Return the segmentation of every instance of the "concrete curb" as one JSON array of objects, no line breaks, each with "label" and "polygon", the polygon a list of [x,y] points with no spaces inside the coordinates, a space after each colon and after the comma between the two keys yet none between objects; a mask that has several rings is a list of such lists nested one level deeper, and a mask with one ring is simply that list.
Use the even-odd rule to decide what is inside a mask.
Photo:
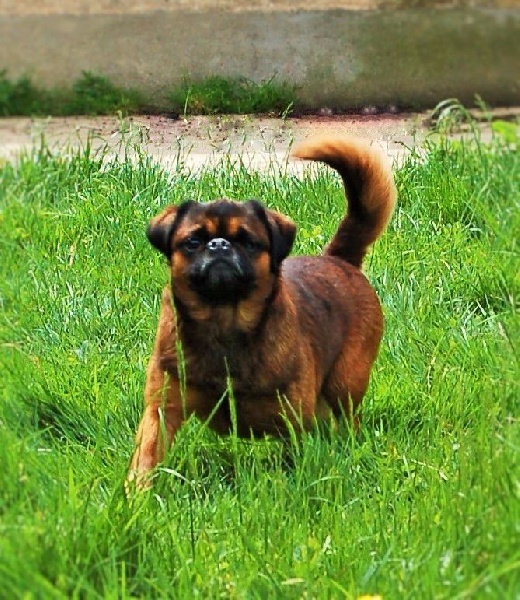
[{"label": "concrete curb", "polygon": [[139,14],[23,15],[0,14],[0,68],[6,68],[12,78],[28,73],[40,85],[69,85],[84,69],[106,75],[117,84],[138,87],[158,103],[164,102],[169,90],[187,76],[196,79],[211,75],[246,76],[259,82],[274,75],[296,86],[303,104],[313,107],[345,107],[371,104],[431,107],[441,100],[453,96],[470,105],[477,93],[492,105],[519,104],[520,97],[520,10],[507,8],[408,9],[402,10],[319,10],[226,12],[210,8],[197,11],[180,10],[156,11]]}]

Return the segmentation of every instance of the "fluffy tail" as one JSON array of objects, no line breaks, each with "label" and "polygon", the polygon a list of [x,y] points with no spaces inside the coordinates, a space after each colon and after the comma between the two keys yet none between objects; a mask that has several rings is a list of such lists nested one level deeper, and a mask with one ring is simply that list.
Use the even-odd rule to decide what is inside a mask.
[{"label": "fluffy tail", "polygon": [[324,135],[310,138],[296,145],[291,153],[293,157],[324,162],[337,171],[343,180],[348,203],[347,213],[326,250],[326,254],[338,257],[360,268],[368,248],[382,233],[390,220],[396,201],[397,194],[391,170],[384,155],[379,150],[360,139],[348,136]]}]

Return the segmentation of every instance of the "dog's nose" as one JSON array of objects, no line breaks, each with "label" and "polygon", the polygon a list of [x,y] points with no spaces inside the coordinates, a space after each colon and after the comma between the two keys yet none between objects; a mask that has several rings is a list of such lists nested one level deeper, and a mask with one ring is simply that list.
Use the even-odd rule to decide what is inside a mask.
[{"label": "dog's nose", "polygon": [[223,238],[212,238],[207,244],[206,248],[212,253],[228,253],[231,249],[231,243],[227,240]]}]

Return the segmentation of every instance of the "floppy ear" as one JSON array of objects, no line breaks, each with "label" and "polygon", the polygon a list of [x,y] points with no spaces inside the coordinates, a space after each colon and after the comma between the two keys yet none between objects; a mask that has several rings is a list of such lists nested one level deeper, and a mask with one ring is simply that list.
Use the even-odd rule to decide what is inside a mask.
[{"label": "floppy ear", "polygon": [[278,272],[281,263],[289,254],[292,248],[295,239],[296,231],[296,225],[291,219],[276,211],[265,210],[270,230],[271,246],[271,265],[274,272]]},{"label": "floppy ear", "polygon": [[271,269],[274,273],[278,272],[281,262],[287,257],[291,250],[293,245],[296,233],[296,226],[292,220],[279,212],[273,211],[266,209],[258,201],[252,200],[247,203],[251,206],[258,217],[264,224],[268,232],[271,246]]},{"label": "floppy ear", "polygon": [[179,206],[170,205],[159,214],[151,220],[148,226],[146,234],[148,239],[153,246],[167,257],[170,258],[172,251],[172,237],[176,227],[182,217],[189,209],[192,205],[197,204],[193,201],[187,201]]}]

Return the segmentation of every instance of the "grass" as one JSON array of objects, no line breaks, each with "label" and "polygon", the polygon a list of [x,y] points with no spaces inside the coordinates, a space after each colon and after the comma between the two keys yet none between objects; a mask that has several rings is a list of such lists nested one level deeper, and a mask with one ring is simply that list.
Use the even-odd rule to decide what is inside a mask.
[{"label": "grass", "polygon": [[143,94],[134,89],[124,89],[115,85],[105,77],[84,71],[81,76],[73,82],[71,88],[61,88],[45,89],[34,84],[30,78],[24,76],[14,81],[8,78],[6,71],[0,71],[0,116],[33,116],[50,115],[57,116],[80,115],[107,115],[119,112],[125,115],[142,111],[144,104]]},{"label": "grass", "polygon": [[172,91],[171,98],[174,110],[182,114],[232,114],[273,113],[277,115],[287,115],[292,109],[296,101],[295,92],[293,88],[287,84],[275,81],[274,78],[258,83],[243,77],[237,78],[225,78],[218,76],[213,76],[199,81],[193,81],[187,80]]},{"label": "grass", "polygon": [[145,365],[152,346],[161,289],[168,276],[163,262],[144,239],[145,223],[165,204],[187,198],[256,197],[292,216],[300,226],[295,253],[314,253],[329,239],[345,209],[339,180],[324,168],[302,179],[284,173],[254,174],[224,158],[220,167],[197,174],[181,171],[167,175],[139,152],[134,163],[94,155],[88,146],[68,157],[51,155],[44,147],[14,163],[3,164],[0,173],[0,252],[2,256],[0,342],[1,387],[0,420],[0,579],[5,598],[357,598],[365,594],[392,598],[516,598],[520,593],[520,450],[516,295],[519,288],[516,237],[519,230],[520,164],[518,153],[497,134],[492,144],[440,142],[428,145],[425,155],[413,154],[396,174],[401,199],[393,222],[368,259],[365,267],[385,306],[386,332],[365,404],[363,434],[355,440],[340,429],[322,429],[293,442],[288,453],[277,441],[251,442],[217,437],[193,420],[180,433],[152,492],[127,502],[122,486],[141,409]]},{"label": "grass", "polygon": [[112,115],[120,112],[125,115],[153,110],[186,115],[201,114],[235,114],[264,113],[287,116],[295,105],[295,94],[293,88],[285,83],[276,82],[274,78],[257,83],[243,77],[237,78],[226,78],[215,76],[196,82],[185,80],[171,91],[170,98],[171,103],[166,107],[155,106],[144,98],[144,94],[135,89],[118,87],[105,77],[85,71],[69,88],[59,88],[47,89],[35,85],[29,77],[24,76],[12,81],[4,69],[0,74],[0,116],[33,116],[50,115],[57,116],[80,115]]}]

